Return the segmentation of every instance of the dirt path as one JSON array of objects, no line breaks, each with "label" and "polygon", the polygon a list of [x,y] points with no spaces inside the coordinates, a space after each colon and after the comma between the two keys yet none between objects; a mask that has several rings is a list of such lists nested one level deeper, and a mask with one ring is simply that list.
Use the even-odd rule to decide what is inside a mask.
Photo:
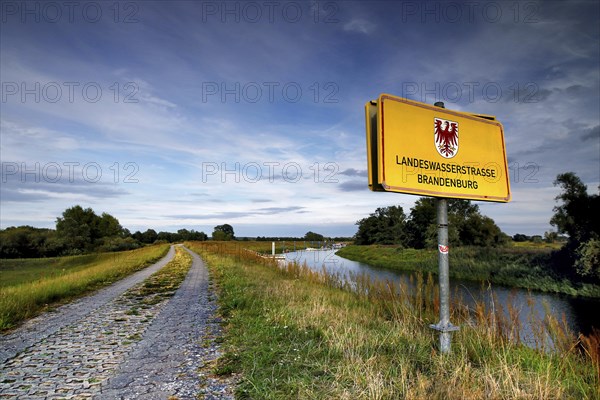
[{"label": "dirt path", "polygon": [[168,255],[158,263],[89,297],[58,309],[56,313],[37,318],[11,334],[0,338],[3,359],[0,368],[0,397],[20,399],[72,398],[125,399],[166,399],[170,396],[180,399],[194,399],[203,394],[208,398],[232,398],[232,382],[211,379],[201,370],[219,355],[217,346],[211,338],[219,333],[219,321],[215,319],[216,303],[210,287],[206,268],[199,257],[192,252],[193,263],[185,280],[172,298],[147,308],[141,307],[139,298],[127,296],[127,292],[163,266],[173,257],[173,246]]}]

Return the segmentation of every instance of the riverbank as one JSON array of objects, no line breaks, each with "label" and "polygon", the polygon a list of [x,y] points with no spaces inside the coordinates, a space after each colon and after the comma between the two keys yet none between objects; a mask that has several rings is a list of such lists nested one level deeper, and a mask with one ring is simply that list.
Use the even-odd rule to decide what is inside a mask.
[{"label": "riverbank", "polygon": [[225,322],[226,331],[222,348],[226,353],[213,368],[216,375],[240,374],[241,379],[235,397],[270,399],[305,398],[334,399],[342,398],[371,399],[398,398],[410,399],[555,398],[597,398],[600,383],[592,339],[578,339],[561,328],[558,321],[550,319],[547,325],[539,324],[540,330],[547,326],[556,344],[554,353],[543,348],[536,350],[510,340],[512,324],[481,305],[474,316],[459,309],[453,310],[452,321],[461,326],[461,330],[453,335],[453,353],[441,356],[437,350],[437,333],[427,326],[437,319],[439,314],[435,283],[417,279],[415,296],[409,296],[408,291],[357,277],[353,291],[336,277],[312,271],[292,262],[281,268],[272,260],[259,257],[249,252],[240,252],[232,246],[206,242],[191,242],[188,247],[201,254],[219,291],[220,312]]},{"label": "riverbank", "polygon": [[[450,278],[493,283],[501,285],[535,290],[552,293],[559,293],[577,296],[600,298],[600,285],[584,284],[577,284],[565,279],[555,276],[548,267],[552,248],[514,247],[486,248],[475,247],[459,247],[451,249],[450,255]],[[338,250],[336,254],[347,259],[364,263],[376,267],[394,270],[407,271],[415,271],[438,274],[438,254],[436,250],[430,249],[403,249],[397,246],[361,246],[351,245]]]}]

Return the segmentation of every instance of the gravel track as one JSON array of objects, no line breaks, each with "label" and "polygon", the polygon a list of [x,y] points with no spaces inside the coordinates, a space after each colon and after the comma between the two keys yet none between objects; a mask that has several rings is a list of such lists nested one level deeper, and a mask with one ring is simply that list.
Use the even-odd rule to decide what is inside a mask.
[{"label": "gravel track", "polygon": [[167,256],[157,263],[95,294],[59,308],[53,313],[40,316],[8,335],[0,337],[1,354],[0,375],[0,398],[29,399],[158,399],[233,398],[234,377],[219,379],[209,375],[211,363],[220,355],[218,347],[213,339],[221,334],[219,321],[215,316],[217,306],[215,296],[209,284],[208,273],[200,257],[190,251],[194,261],[186,278],[172,298],[150,306],[141,304],[143,299],[126,295],[149,276],[167,264],[175,254],[172,246]]}]

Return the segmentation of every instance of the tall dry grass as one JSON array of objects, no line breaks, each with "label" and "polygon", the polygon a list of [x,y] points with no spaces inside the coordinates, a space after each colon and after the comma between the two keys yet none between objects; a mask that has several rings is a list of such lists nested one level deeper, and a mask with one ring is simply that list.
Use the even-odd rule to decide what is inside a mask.
[{"label": "tall dry grass", "polygon": [[295,263],[283,263],[215,244],[190,243],[191,248],[204,256],[220,289],[221,310],[228,324],[224,346],[226,352],[216,373],[239,372],[243,377],[237,394],[242,398],[387,399],[599,399],[598,336],[578,337],[569,332],[560,321],[546,320],[537,324],[540,341],[548,334],[553,338],[554,345],[534,349],[523,344],[519,334],[516,306],[503,311],[498,302],[469,306],[453,303],[452,321],[461,325],[461,330],[453,335],[453,352],[447,356],[437,351],[437,333],[427,326],[437,321],[439,309],[438,289],[431,276],[416,275],[409,291],[409,284],[374,281],[362,274],[349,280]]}]

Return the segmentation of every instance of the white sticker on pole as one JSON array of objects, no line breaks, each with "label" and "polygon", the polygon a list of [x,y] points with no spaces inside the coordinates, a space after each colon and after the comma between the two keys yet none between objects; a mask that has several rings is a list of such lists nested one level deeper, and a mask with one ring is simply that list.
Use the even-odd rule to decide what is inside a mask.
[{"label": "white sticker on pole", "polygon": [[439,252],[442,254],[448,254],[449,250],[449,246],[441,245],[443,244],[438,244]]}]

